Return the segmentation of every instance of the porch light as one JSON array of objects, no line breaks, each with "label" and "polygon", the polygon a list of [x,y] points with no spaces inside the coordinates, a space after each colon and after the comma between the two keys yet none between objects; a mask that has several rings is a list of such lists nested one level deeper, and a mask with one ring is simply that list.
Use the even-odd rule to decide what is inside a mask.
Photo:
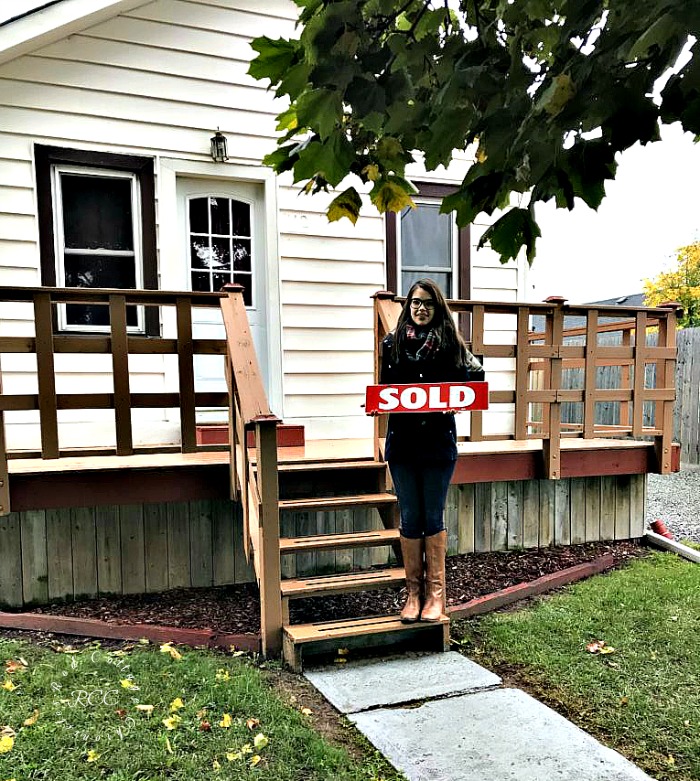
[{"label": "porch light", "polygon": [[226,162],[229,158],[227,152],[227,140],[224,134],[217,129],[216,133],[211,139],[211,156],[214,162]]}]

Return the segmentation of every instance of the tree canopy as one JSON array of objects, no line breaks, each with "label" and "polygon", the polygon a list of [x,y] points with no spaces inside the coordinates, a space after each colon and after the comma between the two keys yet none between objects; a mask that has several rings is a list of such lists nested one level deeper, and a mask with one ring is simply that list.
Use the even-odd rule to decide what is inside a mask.
[{"label": "tree canopy", "polygon": [[[410,207],[415,188],[406,178],[405,166],[420,154],[428,171],[450,163],[455,150],[475,149],[475,160],[456,192],[443,200],[442,211],[455,211],[458,226],[468,225],[481,212],[504,211],[482,238],[507,261],[524,247],[531,262],[540,231],[535,218],[534,204],[554,199],[558,207],[573,208],[576,198],[597,209],[605,194],[604,183],[616,175],[616,154],[639,142],[645,144],[659,139],[659,123],[680,121],[685,129],[700,136],[700,57],[694,56],[667,81],[658,98],[653,96],[656,81],[675,64],[684,46],[698,46],[689,35],[700,37],[700,2],[694,0],[340,0],[294,0],[301,8],[296,39],[257,38],[252,44],[257,53],[248,70],[257,79],[268,79],[277,96],[289,98],[290,107],[278,116],[279,145],[264,160],[278,172],[290,171],[309,194],[338,186],[350,173],[371,184],[370,199],[382,213]],[[362,204],[358,189],[352,184],[335,197],[328,208],[328,219],[357,218]]]},{"label": "tree canopy", "polygon": [[678,249],[676,260],[676,266],[669,271],[660,273],[656,278],[644,280],[645,304],[649,306],[659,306],[665,302],[676,301],[683,305],[683,314],[678,321],[678,326],[682,328],[700,327],[700,241]]}]

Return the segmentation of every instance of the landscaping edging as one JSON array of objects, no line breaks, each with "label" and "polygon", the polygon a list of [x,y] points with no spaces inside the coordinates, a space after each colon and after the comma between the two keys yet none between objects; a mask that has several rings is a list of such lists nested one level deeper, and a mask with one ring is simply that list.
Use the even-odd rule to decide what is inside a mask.
[{"label": "landscaping edging", "polygon": [[[13,613],[0,611],[0,628],[36,631],[118,640],[137,640],[145,638],[153,642],[171,642],[193,646],[242,650],[261,653],[261,639],[259,634],[235,634],[215,631],[210,629],[192,629],[144,624],[112,624],[100,620],[32,613]],[[597,559],[497,591],[448,608],[447,613],[452,618],[465,618],[483,614],[523,599],[541,594],[612,568],[616,561],[611,554],[605,554]]]},{"label": "landscaping edging", "polygon": [[194,646],[228,649],[233,646],[237,650],[249,651],[259,653],[261,649],[261,642],[259,634],[238,634],[219,632],[208,629],[192,629],[144,624],[112,624],[99,620],[31,613],[9,613],[0,611],[0,628],[30,630],[108,639],[127,640],[137,640],[145,638],[153,642],[171,642]]},{"label": "landscaping edging", "polygon": [[452,618],[466,618],[482,614],[510,604],[523,599],[541,594],[554,589],[602,572],[612,568],[616,562],[611,554],[606,554],[592,561],[583,563],[557,572],[540,577],[533,581],[515,585],[469,601],[464,603],[447,608],[447,614]]}]

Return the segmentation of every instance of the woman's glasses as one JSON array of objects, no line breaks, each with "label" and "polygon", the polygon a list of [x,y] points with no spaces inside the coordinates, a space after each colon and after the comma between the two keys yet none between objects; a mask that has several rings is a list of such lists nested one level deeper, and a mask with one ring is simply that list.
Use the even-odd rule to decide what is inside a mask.
[{"label": "woman's glasses", "polygon": [[412,310],[419,310],[422,306],[428,311],[434,310],[435,306],[435,300],[426,300],[418,298],[412,298],[409,303]]}]

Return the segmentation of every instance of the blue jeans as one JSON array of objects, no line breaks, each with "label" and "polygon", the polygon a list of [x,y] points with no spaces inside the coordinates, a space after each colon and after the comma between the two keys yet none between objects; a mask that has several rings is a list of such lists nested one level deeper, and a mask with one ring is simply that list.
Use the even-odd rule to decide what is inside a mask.
[{"label": "blue jeans", "polygon": [[389,466],[399,502],[401,519],[400,528],[402,536],[415,539],[436,534],[444,530],[443,513],[449,484],[456,465],[456,461],[424,465],[409,463],[398,463],[390,461]]}]

